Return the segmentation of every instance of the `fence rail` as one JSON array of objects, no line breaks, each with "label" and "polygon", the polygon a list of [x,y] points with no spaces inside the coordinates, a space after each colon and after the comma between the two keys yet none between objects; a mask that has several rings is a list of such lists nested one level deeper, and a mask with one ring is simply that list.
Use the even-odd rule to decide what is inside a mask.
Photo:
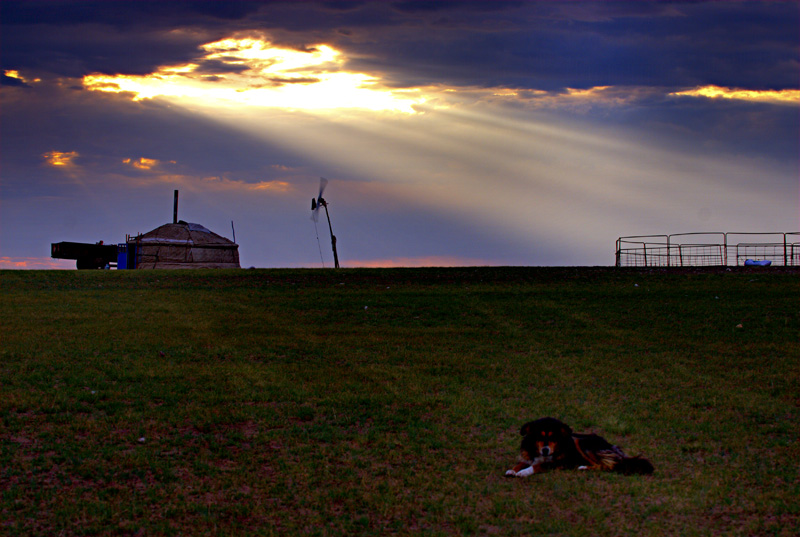
[{"label": "fence rail", "polygon": [[776,266],[800,266],[800,232],[776,232],[754,233],[730,232],[698,232],[666,235],[654,235],[619,237],[616,242],[616,267],[686,267],[709,266],[742,266],[749,260],[769,263]]}]

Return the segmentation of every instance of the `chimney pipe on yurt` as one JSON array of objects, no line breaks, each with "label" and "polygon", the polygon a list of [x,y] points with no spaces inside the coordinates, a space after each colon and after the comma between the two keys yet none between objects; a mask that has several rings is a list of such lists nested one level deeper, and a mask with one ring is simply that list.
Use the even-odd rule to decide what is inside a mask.
[{"label": "chimney pipe on yurt", "polygon": [[176,188],[176,190],[174,190],[174,198],[173,219],[173,224],[177,224],[178,222],[178,202],[179,192]]}]

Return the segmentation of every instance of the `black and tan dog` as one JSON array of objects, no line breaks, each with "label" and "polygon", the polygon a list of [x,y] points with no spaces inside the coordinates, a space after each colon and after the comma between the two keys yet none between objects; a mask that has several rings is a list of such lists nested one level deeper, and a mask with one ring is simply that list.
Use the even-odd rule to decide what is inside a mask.
[{"label": "black and tan dog", "polygon": [[555,418],[546,417],[522,425],[520,433],[523,437],[521,448],[520,462],[504,474],[509,477],[525,477],[551,469],[606,470],[624,474],[652,474],[654,469],[650,461],[640,456],[628,457],[619,447],[612,445],[603,438],[595,434],[585,434],[573,433],[570,427]]}]

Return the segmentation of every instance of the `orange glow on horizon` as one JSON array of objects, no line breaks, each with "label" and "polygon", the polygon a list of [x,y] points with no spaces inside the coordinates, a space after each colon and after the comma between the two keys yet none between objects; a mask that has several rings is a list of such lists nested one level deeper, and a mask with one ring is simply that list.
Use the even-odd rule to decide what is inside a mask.
[{"label": "orange glow on horizon", "polygon": [[342,265],[349,268],[408,268],[431,267],[453,267],[476,266],[496,266],[497,263],[482,259],[451,257],[452,256],[429,256],[427,257],[417,257],[411,258],[405,257],[386,259],[362,260],[351,260],[343,262]]},{"label": "orange glow on horizon", "polygon": [[76,265],[74,260],[58,259],[35,257],[14,257],[2,256],[0,259],[0,270],[63,270],[76,269]]}]

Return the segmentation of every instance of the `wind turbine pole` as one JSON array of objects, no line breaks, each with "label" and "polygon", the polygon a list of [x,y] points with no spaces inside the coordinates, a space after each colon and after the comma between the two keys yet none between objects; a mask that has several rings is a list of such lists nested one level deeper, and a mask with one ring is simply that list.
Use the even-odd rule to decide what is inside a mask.
[{"label": "wind turbine pole", "polygon": [[336,238],[332,231],[332,227],[329,215],[327,202],[324,199],[320,198],[320,204],[323,205],[326,211],[326,215],[329,226],[330,233],[333,253],[335,264],[336,269],[340,268],[338,258],[336,247]]}]

